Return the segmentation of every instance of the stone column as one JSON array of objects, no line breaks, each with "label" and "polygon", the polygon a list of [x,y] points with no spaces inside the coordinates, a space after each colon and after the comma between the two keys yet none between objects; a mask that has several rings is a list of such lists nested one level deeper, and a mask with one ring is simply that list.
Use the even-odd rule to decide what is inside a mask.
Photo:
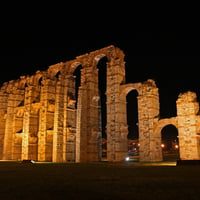
[{"label": "stone column", "polygon": [[77,123],[76,128],[77,126],[76,137],[76,162],[95,161],[99,161],[99,153],[100,149],[99,144],[100,135],[101,135],[99,122],[100,118],[99,111],[99,102],[98,79],[98,72],[97,68],[90,63],[86,63],[81,71],[81,86],[79,90],[78,100],[77,115]]},{"label": "stone column", "polygon": [[55,105],[54,122],[54,126],[53,143],[53,162],[63,162],[63,128],[64,110],[64,92],[63,77],[59,76],[59,79],[56,85],[56,90]]},{"label": "stone column", "polygon": [[13,94],[9,94],[8,100],[8,104],[6,117],[5,130],[4,140],[3,159],[6,160],[11,160],[12,158],[12,145],[13,131],[13,127],[12,125],[14,113],[14,109]]},{"label": "stone column", "polygon": [[107,160],[110,161],[122,161],[126,157],[128,149],[128,143],[127,139],[128,129],[125,118],[124,113],[127,110],[122,110],[125,108],[125,104],[124,100],[123,103],[120,98],[120,85],[123,83],[125,75],[125,68],[123,60],[119,58],[112,58],[107,68],[107,89],[106,93],[107,97],[107,148]]},{"label": "stone column", "polygon": [[[16,92],[16,103],[13,121],[13,134],[14,134],[13,138],[13,142],[12,147],[13,145],[12,152],[12,159],[15,160],[21,160],[22,156],[22,145],[23,127],[23,122],[24,110],[25,90],[23,89],[17,89]],[[19,131],[21,132],[18,132]]]},{"label": "stone column", "polygon": [[200,158],[200,147],[199,147],[197,131],[196,116],[199,109],[199,105],[196,98],[196,93],[192,92],[188,91],[190,92],[184,93],[179,95],[177,102],[177,112],[178,124],[179,140],[179,144],[180,150],[179,148],[180,154],[180,159],[185,160],[199,160]]},{"label": "stone column", "polygon": [[75,162],[75,156],[76,140],[75,142],[76,134],[76,112],[75,105],[76,101],[75,94],[75,76],[74,78],[71,74],[70,76],[66,76],[65,84],[64,97],[64,112],[63,139],[63,162]]},{"label": "stone column", "polygon": [[6,118],[5,118],[7,110],[8,96],[9,95],[5,92],[5,88],[3,86],[0,90],[0,159],[3,159],[3,154],[4,140],[5,130]]},{"label": "stone column", "polygon": [[62,157],[64,163],[65,162],[67,161],[67,102],[68,96],[67,94],[68,90],[67,86],[69,81],[68,79],[70,78],[66,76],[64,82],[64,89],[63,94],[64,92],[63,103],[63,108],[64,106],[63,115],[63,159]]},{"label": "stone column", "polygon": [[32,94],[33,86],[28,86],[27,88],[26,86],[25,93],[24,110],[23,126],[23,130],[22,145],[22,160],[30,159],[29,158],[29,144],[30,128],[31,112],[32,96]]},{"label": "stone column", "polygon": [[148,80],[141,85],[141,88],[139,92],[138,101],[138,112],[139,134],[139,140],[140,146],[139,150],[140,154],[140,161],[144,162],[148,162],[161,161],[162,159],[161,149],[160,145],[161,137],[155,136],[153,132],[153,128],[154,124],[158,121],[159,109],[159,97],[158,90],[153,80]]},{"label": "stone column", "polygon": [[50,91],[49,92],[49,88],[51,84],[51,80],[49,79],[47,79],[43,80],[43,85],[41,86],[40,103],[41,108],[40,109],[39,125],[38,140],[38,161],[51,161],[47,158],[52,156],[50,155],[46,155],[48,154],[47,151],[48,147],[47,142],[47,124],[48,106],[48,100],[49,94],[50,92],[52,93],[51,95],[55,96],[54,91]]},{"label": "stone column", "polygon": [[87,132],[88,141],[87,146],[87,160],[90,161],[98,161],[100,160],[99,153],[100,149],[99,144],[99,140],[101,137],[101,128],[99,123],[101,119],[99,113],[100,102],[100,98],[98,88],[98,69],[94,66],[89,68],[87,68],[87,109],[88,107],[87,114],[88,123]]},{"label": "stone column", "polygon": [[[13,145],[14,133],[13,123],[14,115],[16,104],[16,89],[13,84],[12,86],[12,90],[10,92],[8,96],[7,109],[6,119],[5,128],[4,144],[3,155],[3,159],[7,160],[11,160],[12,158]],[[9,83],[12,84],[12,83],[13,82]]]},{"label": "stone column", "polygon": [[86,162],[87,160],[87,122],[87,91],[85,87],[84,86],[80,86],[82,87],[79,87],[78,98],[77,110],[76,129],[76,162]]}]

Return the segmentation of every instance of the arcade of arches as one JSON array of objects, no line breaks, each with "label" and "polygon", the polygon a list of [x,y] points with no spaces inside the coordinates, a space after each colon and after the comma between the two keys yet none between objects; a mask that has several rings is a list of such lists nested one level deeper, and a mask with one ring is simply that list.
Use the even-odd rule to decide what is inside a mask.
[{"label": "arcade of arches", "polygon": [[[140,161],[150,162],[155,161],[162,161],[161,138],[161,131],[166,125],[171,124],[177,128],[178,132],[181,159],[200,159],[200,125],[199,104],[196,99],[196,94],[190,91],[179,95],[176,103],[177,107],[177,116],[166,119],[160,119],[159,116],[160,109],[158,88],[153,80],[148,80],[144,82],[126,84],[124,55],[123,51],[113,45],[77,57],[73,60],[56,64],[51,66],[45,71],[37,71],[33,76],[22,76],[17,80],[12,80],[3,84],[0,89],[0,159],[5,160],[17,160],[32,159],[38,161],[65,162],[75,162],[100,161],[102,157],[102,130],[105,129],[107,141],[107,161],[122,161],[127,154],[128,144],[127,140],[128,128],[127,121],[126,96],[131,90],[136,90],[138,94],[137,98],[138,106],[138,123],[140,150]],[[104,112],[106,117],[102,120],[101,97],[99,90],[99,70],[98,63],[106,56],[106,72],[104,96],[106,100]],[[79,74],[80,79],[78,87],[76,83],[77,74]],[[103,129],[102,122],[106,125]],[[79,69],[79,73],[75,72]]]}]

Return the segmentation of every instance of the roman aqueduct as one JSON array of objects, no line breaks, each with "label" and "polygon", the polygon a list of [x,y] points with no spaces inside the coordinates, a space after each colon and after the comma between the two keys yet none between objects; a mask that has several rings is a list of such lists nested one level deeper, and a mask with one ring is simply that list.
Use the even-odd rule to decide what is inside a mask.
[{"label": "roman aqueduct", "polygon": [[[123,161],[127,153],[127,133],[128,135],[126,97],[131,90],[136,90],[138,94],[138,118],[140,153],[140,162],[147,162],[162,161],[161,136],[161,129],[170,123],[177,128],[178,132],[180,151],[180,158],[184,160],[196,160],[200,159],[200,126],[199,105],[195,93],[190,91],[179,95],[176,103],[177,107],[177,116],[165,119],[160,119],[159,116],[160,109],[158,88],[153,80],[148,80],[144,82],[126,84],[124,55],[123,51],[112,45],[77,57],[73,60],[59,63],[51,66],[45,71],[37,71],[34,75],[22,76],[17,80],[12,80],[3,84],[0,89],[0,160],[17,160],[32,159],[38,161],[63,162],[76,162],[101,161],[102,119],[101,110],[101,101],[98,84],[99,84],[99,70],[97,66],[101,59],[106,58],[106,88],[105,92],[106,100],[106,123],[107,145],[107,160],[112,162],[117,161]],[[73,73],[79,68],[80,70],[80,84],[78,88],[78,94],[76,94],[76,77]]]}]

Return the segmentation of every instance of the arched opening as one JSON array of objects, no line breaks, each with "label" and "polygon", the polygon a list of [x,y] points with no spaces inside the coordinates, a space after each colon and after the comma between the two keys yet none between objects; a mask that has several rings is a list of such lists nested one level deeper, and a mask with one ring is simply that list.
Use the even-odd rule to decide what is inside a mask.
[{"label": "arched opening", "polygon": [[77,109],[78,97],[78,91],[81,84],[81,73],[82,65],[78,65],[73,74],[74,77],[75,75],[75,100],[76,100],[75,104],[75,108]]},{"label": "arched opening", "polygon": [[38,79],[38,83],[41,87],[42,85],[43,78],[41,76],[39,80]]},{"label": "arched opening", "polygon": [[164,161],[171,160],[175,160],[179,159],[179,147],[178,132],[177,128],[174,125],[170,124],[166,126],[161,130],[161,146],[162,150],[163,158]]},{"label": "arched opening", "polygon": [[61,73],[59,72],[61,71],[58,71],[55,76],[56,79],[58,80]]},{"label": "arched opening", "polygon": [[107,147],[107,136],[106,132],[107,116],[107,112],[106,103],[107,99],[106,97],[106,93],[107,79],[106,81],[107,75],[107,57],[104,57],[100,59],[97,65],[98,71],[98,85],[100,100],[100,112],[99,110],[100,118],[102,120],[100,120],[102,135],[102,157],[106,157]]},{"label": "arched opening", "polygon": [[136,90],[132,90],[127,94],[126,98],[127,106],[127,116],[128,134],[127,136],[128,140],[128,154],[130,157],[134,157],[134,159],[139,159],[139,139],[138,122],[138,103],[137,99],[138,93]]}]

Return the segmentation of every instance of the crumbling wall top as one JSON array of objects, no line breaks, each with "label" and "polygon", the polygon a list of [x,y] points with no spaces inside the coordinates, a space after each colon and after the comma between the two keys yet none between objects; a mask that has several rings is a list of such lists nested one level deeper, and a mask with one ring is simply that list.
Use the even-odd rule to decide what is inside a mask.
[{"label": "crumbling wall top", "polygon": [[195,92],[189,91],[188,92],[182,93],[179,94],[177,102],[197,102],[197,96]]},{"label": "crumbling wall top", "polygon": [[113,59],[118,59],[123,60],[124,58],[124,54],[122,50],[117,47],[111,45],[98,50],[97,50],[78,56],[73,60],[58,63],[50,66],[44,71],[37,71],[34,75],[30,76],[31,75],[24,76],[20,76],[20,78],[16,80],[12,80],[7,83],[3,83],[2,87],[1,85],[1,89],[5,90],[6,89],[8,93],[14,85],[17,88],[23,89],[27,85],[36,85],[36,87],[39,83],[39,79],[41,78],[46,79],[44,78],[54,79],[57,74],[59,73],[62,75],[73,75],[73,73],[78,66],[81,65],[84,67],[87,66],[95,66],[102,57],[106,56],[108,60]]}]

